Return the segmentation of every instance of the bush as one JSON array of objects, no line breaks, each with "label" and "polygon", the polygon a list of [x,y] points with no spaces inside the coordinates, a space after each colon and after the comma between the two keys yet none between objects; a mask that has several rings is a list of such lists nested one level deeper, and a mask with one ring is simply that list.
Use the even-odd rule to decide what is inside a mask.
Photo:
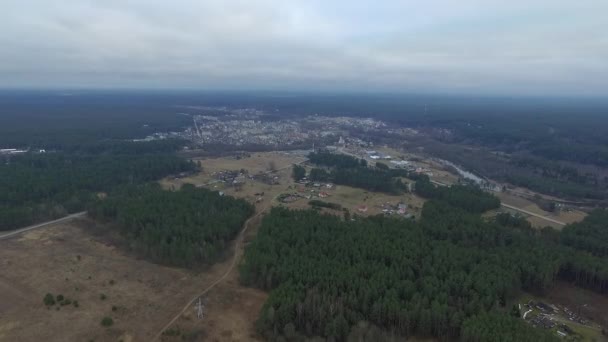
[{"label": "bush", "polygon": [[167,336],[179,336],[181,335],[181,331],[177,328],[171,328],[164,331],[163,331],[162,335]]},{"label": "bush", "polygon": [[109,327],[113,325],[113,319],[109,317],[104,317],[101,321],[101,325],[105,327]]},{"label": "bush", "polygon": [[43,301],[46,306],[52,306],[56,303],[53,295],[49,293],[47,293],[44,298]]},{"label": "bush", "polygon": [[385,164],[380,162],[376,162],[376,166],[378,169],[385,170],[389,170],[389,169],[388,165]]},{"label": "bush", "polygon": [[100,299],[102,300],[106,300],[107,298],[107,296],[106,295],[102,293],[101,295],[100,293]]},{"label": "bush", "polygon": [[312,200],[310,201],[309,202],[309,206],[310,205],[317,208],[326,208],[336,210],[341,210],[342,208],[343,207],[339,204],[321,201],[319,200]]},{"label": "bush", "polygon": [[64,296],[60,294],[58,296],[57,294],[56,301],[59,302],[60,302],[64,300]]}]

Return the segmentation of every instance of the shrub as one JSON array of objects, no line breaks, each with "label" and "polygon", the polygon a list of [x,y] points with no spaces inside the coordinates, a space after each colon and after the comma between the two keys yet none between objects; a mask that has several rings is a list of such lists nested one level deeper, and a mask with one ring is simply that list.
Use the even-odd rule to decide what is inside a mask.
[{"label": "shrub", "polygon": [[53,295],[49,293],[47,293],[44,298],[43,300],[45,305],[47,306],[51,306],[55,304],[55,299]]},{"label": "shrub", "polygon": [[162,335],[167,336],[177,336],[181,335],[181,330],[180,332],[179,328],[171,328],[164,331],[163,331]]},{"label": "shrub", "polygon": [[113,325],[113,319],[109,317],[104,317],[101,321],[101,325],[105,327],[109,327]]}]

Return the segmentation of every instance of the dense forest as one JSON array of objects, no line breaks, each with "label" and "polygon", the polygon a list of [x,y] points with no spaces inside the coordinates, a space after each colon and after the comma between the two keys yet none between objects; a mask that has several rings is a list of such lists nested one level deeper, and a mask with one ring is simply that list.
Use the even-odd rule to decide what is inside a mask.
[{"label": "dense forest", "polygon": [[603,257],[608,257],[608,211],[604,210],[596,210],[586,217],[584,221],[572,224],[566,227],[562,230],[561,237],[562,243],[577,249],[586,251],[596,256]]},{"label": "dense forest", "polygon": [[155,132],[180,131],[191,122],[191,117],[177,114],[180,110],[175,107],[176,102],[193,98],[169,92],[149,92],[145,93],[130,91],[115,92],[103,91],[0,91],[0,148],[38,148],[64,151],[81,145],[107,140],[116,140],[142,138]]},{"label": "dense forest", "polygon": [[176,156],[174,152],[180,143],[168,140],[161,142],[127,142],[123,141],[95,143],[72,147],[69,152],[28,153],[23,155],[1,156],[0,173],[0,230],[17,228],[38,222],[63,216],[67,214],[84,210],[87,204],[93,200],[98,192],[110,191],[116,186],[126,184],[136,184],[156,180],[170,174],[196,170],[197,165]]},{"label": "dense forest", "polygon": [[226,244],[236,236],[247,219],[254,211],[253,206],[246,201],[227,196],[221,196],[217,193],[188,184],[183,186],[179,191],[163,191],[158,184],[123,187],[110,194],[107,198],[95,201],[89,208],[89,215],[103,222],[112,222],[110,226],[119,229],[128,240],[133,250],[153,261],[166,264],[191,267],[203,263],[210,263],[216,260],[221,252],[225,250]]},{"label": "dense forest", "polygon": [[310,171],[309,178],[313,181],[322,181],[362,188],[368,190],[373,191],[399,194],[407,190],[407,185],[398,177],[406,177],[407,173],[400,172],[383,167],[387,165],[381,164],[382,166],[368,167],[366,160],[353,157],[341,154],[336,154],[324,151],[309,153],[309,159],[311,163],[329,168],[329,170],[318,168],[314,168]]},{"label": "dense forest", "polygon": [[453,206],[462,208],[472,212],[481,213],[492,209],[496,209],[500,207],[500,200],[496,197],[472,185],[454,185],[450,187],[438,187],[432,184],[428,176],[424,175],[419,178],[415,185],[415,192],[419,195],[425,198],[445,201]]},{"label": "dense forest", "polygon": [[[454,193],[426,202],[419,222],[383,217],[358,218],[355,222],[345,221],[336,216],[320,214],[315,210],[298,211],[276,208],[265,217],[257,237],[248,247],[240,270],[242,283],[271,291],[258,320],[258,330],[269,337],[297,333],[303,335],[332,337],[339,341],[345,340],[360,321],[368,321],[387,330],[404,335],[435,336],[443,339],[460,337],[466,341],[549,341],[555,339],[541,331],[534,331],[521,320],[509,317],[509,302],[522,290],[540,293],[552,287],[556,279],[562,278],[599,292],[608,291],[608,259],[562,244],[558,232],[535,231],[519,217],[507,218],[504,214],[491,221],[480,217],[478,206],[454,206],[447,202],[471,188],[454,188]],[[477,191],[471,191],[471,196],[481,196]]]}]

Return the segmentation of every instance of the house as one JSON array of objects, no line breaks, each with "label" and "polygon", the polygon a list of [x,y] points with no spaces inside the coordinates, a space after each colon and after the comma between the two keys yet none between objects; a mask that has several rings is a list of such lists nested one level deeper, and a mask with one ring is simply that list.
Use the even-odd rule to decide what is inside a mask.
[{"label": "house", "polygon": [[398,212],[401,216],[402,215],[406,214],[407,205],[406,205],[402,203],[401,202],[398,206]]}]

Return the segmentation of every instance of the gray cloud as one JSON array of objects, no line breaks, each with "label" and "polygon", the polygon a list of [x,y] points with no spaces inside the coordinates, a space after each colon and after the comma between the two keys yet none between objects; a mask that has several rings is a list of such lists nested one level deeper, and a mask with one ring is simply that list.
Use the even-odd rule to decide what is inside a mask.
[{"label": "gray cloud", "polygon": [[515,1],[481,0],[382,1],[198,0],[164,1],[144,0],[4,0],[0,6],[0,87],[108,87],[286,89],[422,91],[546,94],[573,94],[606,95],[608,87],[608,4],[604,0],[570,1],[555,0]]}]

